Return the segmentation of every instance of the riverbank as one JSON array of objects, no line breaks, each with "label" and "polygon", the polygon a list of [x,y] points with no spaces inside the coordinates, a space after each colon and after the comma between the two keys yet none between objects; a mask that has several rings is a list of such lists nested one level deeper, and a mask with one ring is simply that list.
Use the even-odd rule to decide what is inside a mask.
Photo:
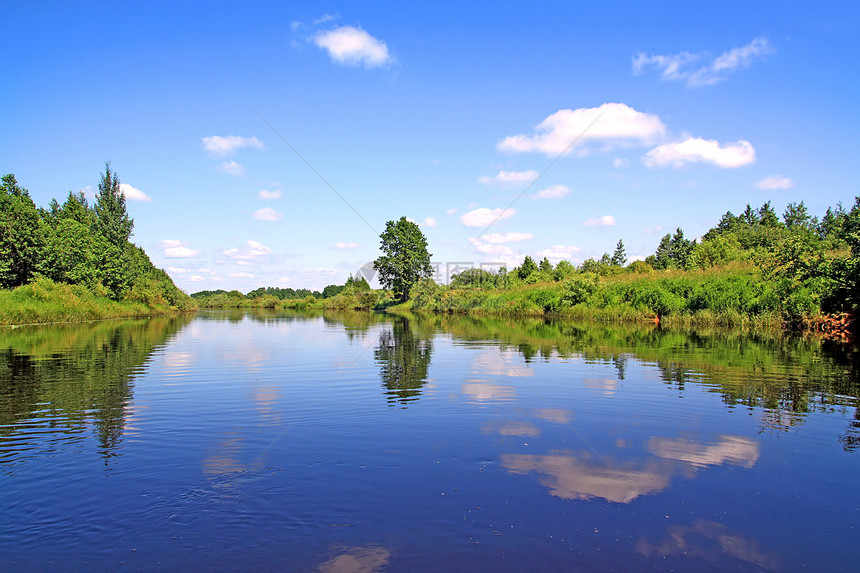
[{"label": "riverbank", "polygon": [[808,289],[800,288],[792,281],[766,274],[752,263],[736,262],[719,267],[685,270],[678,269],[656,270],[644,265],[621,269],[608,269],[605,274],[576,270],[559,277],[537,272],[529,280],[520,280],[513,271],[503,275],[475,272],[466,280],[457,277],[450,286],[426,280],[413,287],[409,301],[400,303],[390,291],[346,287],[336,295],[325,298],[308,297],[280,300],[272,296],[249,297],[235,291],[197,300],[203,308],[284,308],[296,310],[373,310],[393,313],[462,314],[473,316],[553,318],[611,323],[657,323],[666,327],[681,328],[704,327],[814,331],[840,335],[847,334],[852,327],[851,312],[829,314],[821,311],[820,298]]},{"label": "riverbank", "polygon": [[0,325],[7,326],[71,322],[79,322],[117,318],[130,318],[168,314],[182,310],[169,304],[149,303],[138,301],[115,301],[109,298],[97,296],[84,286],[55,283],[47,279],[37,279],[31,283],[9,290],[0,290]]}]

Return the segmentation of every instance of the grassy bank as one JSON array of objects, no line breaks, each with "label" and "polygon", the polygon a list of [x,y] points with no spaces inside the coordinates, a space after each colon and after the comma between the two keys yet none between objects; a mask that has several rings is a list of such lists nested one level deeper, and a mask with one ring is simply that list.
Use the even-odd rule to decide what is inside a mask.
[{"label": "grassy bank", "polygon": [[463,287],[452,287],[425,281],[415,288],[408,302],[392,307],[392,311],[407,311],[468,314],[475,316],[491,316],[554,317],[609,322],[658,322],[667,326],[705,326],[759,328],[803,327],[815,323],[820,313],[805,313],[806,307],[798,308],[787,284],[765,278],[757,268],[750,264],[736,264],[728,266],[699,270],[670,270],[641,273],[623,273],[607,276],[578,272],[561,281],[553,281],[485,287],[480,284]]},{"label": "grassy bank", "polygon": [[127,318],[170,313],[178,309],[166,304],[149,304],[142,302],[125,301],[121,302],[98,296],[82,285],[72,285],[57,283],[45,278],[37,278],[31,283],[9,290],[0,290],[0,325],[15,325],[86,321],[113,318]]}]

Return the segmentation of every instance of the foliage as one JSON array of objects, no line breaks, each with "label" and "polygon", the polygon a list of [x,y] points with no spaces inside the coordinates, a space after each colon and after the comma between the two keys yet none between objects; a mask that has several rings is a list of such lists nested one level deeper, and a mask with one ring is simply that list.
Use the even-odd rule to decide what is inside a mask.
[{"label": "foliage", "polygon": [[56,283],[45,277],[37,277],[30,283],[11,290],[0,290],[0,324],[34,324],[60,322],[74,322],[107,318],[147,316],[158,310],[167,310],[166,304],[160,309],[138,302],[130,301],[117,302],[106,297],[98,296],[82,285],[72,285]]},{"label": "foliage", "polygon": [[407,301],[412,288],[420,279],[430,277],[432,273],[430,262],[431,255],[427,250],[427,241],[417,224],[407,220],[405,216],[396,221],[387,221],[385,231],[380,235],[382,255],[373,262],[374,269],[379,273],[379,281],[387,288],[392,289],[396,298],[401,301]]},{"label": "foliage", "polygon": [[44,239],[41,227],[39,214],[27,190],[19,186],[14,175],[9,174],[3,177],[0,189],[0,287],[7,288],[23,285],[32,279],[37,270]]},{"label": "foliage", "polygon": [[516,269],[516,273],[520,280],[524,280],[528,277],[533,273],[538,271],[538,267],[534,260],[530,256],[526,256],[522,264]]},{"label": "foliage", "polygon": [[493,273],[484,269],[478,268],[471,268],[454,275],[451,279],[450,283],[453,288],[466,288],[470,287],[479,288],[499,288],[503,286],[504,280],[504,273]]},{"label": "foliage", "polygon": [[120,188],[120,182],[117,174],[110,169],[110,162],[107,162],[101,179],[94,209],[96,217],[96,230],[112,244],[121,250],[129,239],[134,225],[133,221],[126,212],[125,197]]},{"label": "foliage", "polygon": [[625,266],[627,262],[627,258],[625,249],[622,240],[619,239],[614,252],[611,258],[611,264],[617,267],[621,267]]},{"label": "foliage", "polygon": [[652,266],[657,269],[686,268],[696,242],[685,239],[683,231],[678,227],[674,235],[667,234],[661,240],[654,257],[654,263]]},{"label": "foliage", "polygon": [[[7,288],[25,285],[44,277],[55,283],[78,285],[97,297],[109,297],[115,301],[147,304],[150,313],[157,309],[187,309],[197,307],[187,295],[177,288],[167,273],[155,267],[143,250],[128,241],[134,223],[126,212],[118,176],[106,163],[95,207],[91,207],[83,193],[70,193],[62,206],[54,198],[47,209],[37,209],[30,198],[29,193],[18,185],[14,175],[5,175],[0,193],[0,287]],[[124,316],[129,313],[116,306],[115,311]],[[67,311],[57,308],[63,317]],[[61,292],[54,289],[54,293],[59,297]],[[53,312],[45,309],[46,317]]]}]

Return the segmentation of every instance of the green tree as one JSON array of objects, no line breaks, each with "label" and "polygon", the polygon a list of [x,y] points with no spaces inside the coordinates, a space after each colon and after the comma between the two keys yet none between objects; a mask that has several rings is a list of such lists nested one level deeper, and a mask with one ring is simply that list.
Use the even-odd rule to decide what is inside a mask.
[{"label": "green tree", "polygon": [[759,224],[765,227],[776,227],[780,225],[779,219],[771,205],[770,201],[768,201],[759,208],[758,213]]},{"label": "green tree", "polygon": [[552,274],[553,270],[553,265],[546,256],[539,262],[539,270],[548,274]]},{"label": "green tree", "polygon": [[57,223],[49,228],[46,233],[46,242],[42,264],[42,272],[54,281],[72,284],[82,284],[95,291],[97,285],[103,284],[104,276],[104,254],[112,247],[102,235],[94,233],[82,223],[73,218],[60,218]]},{"label": "green tree", "polygon": [[783,219],[785,224],[789,229],[800,228],[808,228],[811,222],[811,220],[803,201],[802,200],[799,204],[793,203],[788,204],[783,214]]},{"label": "green tree", "polygon": [[2,185],[0,185],[0,287],[7,288],[19,286],[26,283],[32,278],[38,267],[44,240],[40,216],[27,190],[19,186],[14,175],[8,174],[2,178]]},{"label": "green tree", "polygon": [[685,239],[683,232],[679,227],[674,235],[667,234],[662,239],[655,254],[654,265],[655,269],[684,268],[687,266],[695,245],[695,241]]},{"label": "green tree", "polygon": [[385,230],[380,236],[383,255],[374,261],[373,267],[379,274],[380,283],[386,288],[392,289],[396,298],[401,301],[408,301],[410,289],[421,279],[429,277],[433,274],[430,262],[431,255],[427,249],[427,241],[417,224],[408,221],[404,216],[397,221],[387,221]]},{"label": "green tree", "polygon": [[538,271],[538,267],[534,260],[530,256],[526,256],[521,266],[517,270],[518,277],[523,280],[524,280],[534,272]]},{"label": "green tree", "polygon": [[117,174],[111,170],[109,161],[105,165],[105,171],[99,184],[99,191],[96,199],[95,210],[97,230],[111,243],[119,248],[124,249],[126,243],[131,235],[134,224],[126,211],[125,198],[120,188],[120,182]]},{"label": "green tree", "polygon": [[617,244],[616,248],[611,258],[611,265],[618,267],[623,267],[627,262],[627,258],[625,249],[622,240],[619,240]]},{"label": "green tree", "polygon": [[557,281],[561,281],[573,275],[576,270],[574,266],[570,261],[566,260],[560,260],[557,264],[554,273],[554,279]]},{"label": "green tree", "polygon": [[403,408],[420,397],[422,388],[427,381],[432,354],[432,342],[430,338],[423,338],[413,331],[408,320],[403,317],[395,316],[393,320],[391,329],[384,329],[380,334],[379,343],[374,352],[374,358],[380,369],[380,374],[389,406],[399,402]]}]

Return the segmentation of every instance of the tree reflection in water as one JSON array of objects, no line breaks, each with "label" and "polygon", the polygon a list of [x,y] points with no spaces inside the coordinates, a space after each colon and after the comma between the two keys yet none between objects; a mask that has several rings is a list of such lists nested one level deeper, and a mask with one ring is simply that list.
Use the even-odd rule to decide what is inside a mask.
[{"label": "tree reflection in water", "polygon": [[432,351],[432,343],[430,338],[420,338],[410,327],[409,320],[403,317],[394,317],[391,328],[382,329],[377,347],[374,352],[374,357],[380,368],[380,374],[389,405],[393,405],[398,402],[405,407],[410,402],[417,400],[421,393],[421,389],[427,381]]}]

